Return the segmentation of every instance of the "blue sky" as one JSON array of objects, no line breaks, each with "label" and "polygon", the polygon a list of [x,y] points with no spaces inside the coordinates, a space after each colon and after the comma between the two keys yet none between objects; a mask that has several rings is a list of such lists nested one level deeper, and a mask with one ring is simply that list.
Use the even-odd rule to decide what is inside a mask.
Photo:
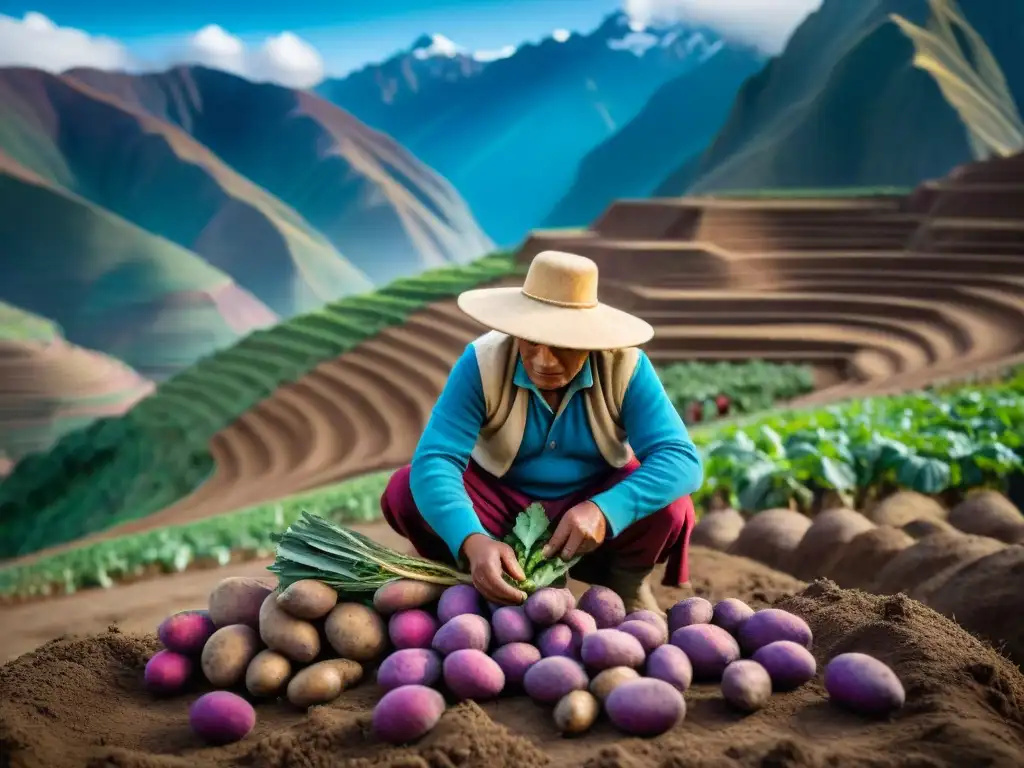
[{"label": "blue sky", "polygon": [[440,33],[470,50],[493,50],[549,35],[553,29],[590,30],[604,15],[620,7],[620,0],[172,0],[158,5],[132,0],[0,0],[0,13],[19,18],[29,11],[43,14],[59,26],[76,28],[95,36],[107,36],[123,42],[133,54],[153,59],[171,43],[214,23],[251,45],[272,36],[288,30],[317,47],[330,74],[344,72],[369,61],[379,60],[408,45],[421,33]]}]

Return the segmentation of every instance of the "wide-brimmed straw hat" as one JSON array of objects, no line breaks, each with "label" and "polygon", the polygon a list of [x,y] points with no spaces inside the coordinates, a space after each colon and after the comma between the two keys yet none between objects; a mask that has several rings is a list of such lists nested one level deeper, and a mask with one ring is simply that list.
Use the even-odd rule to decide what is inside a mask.
[{"label": "wide-brimmed straw hat", "polygon": [[608,350],[639,346],[653,338],[654,329],[644,320],[598,301],[598,267],[591,259],[570,253],[545,250],[534,257],[522,286],[476,289],[462,293],[458,298],[458,305],[467,315],[491,329],[538,344],[577,350]]}]

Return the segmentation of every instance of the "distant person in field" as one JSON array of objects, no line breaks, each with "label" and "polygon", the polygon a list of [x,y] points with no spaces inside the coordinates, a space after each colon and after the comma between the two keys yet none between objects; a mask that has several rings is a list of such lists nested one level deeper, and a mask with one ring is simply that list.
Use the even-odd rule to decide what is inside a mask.
[{"label": "distant person in field", "polygon": [[597,301],[598,271],[595,262],[577,255],[548,251],[535,256],[523,286],[471,290],[459,296],[458,305],[465,313],[492,330],[473,341],[454,365],[409,465],[393,475],[381,500],[384,517],[423,557],[467,566],[477,589],[492,603],[520,604],[526,596],[502,578],[524,579],[513,549],[500,540],[510,532],[517,514],[533,501],[542,503],[555,529],[544,555],[566,559],[584,555],[571,576],[616,590],[629,610],[658,609],[648,580],[656,564],[667,563],[663,584],[674,587],[688,581],[687,549],[695,515],[689,495],[700,487],[703,473],[699,454],[641,345],[653,338],[653,329],[645,321]]}]

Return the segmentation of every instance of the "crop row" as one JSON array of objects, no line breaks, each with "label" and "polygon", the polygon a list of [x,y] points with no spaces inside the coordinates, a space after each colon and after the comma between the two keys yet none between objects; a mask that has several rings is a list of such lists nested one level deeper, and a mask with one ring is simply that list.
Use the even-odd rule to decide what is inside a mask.
[{"label": "crop row", "polygon": [[[692,430],[705,460],[705,483],[694,499],[700,509],[729,505],[748,514],[772,507],[793,506],[812,514],[829,491],[854,508],[899,489],[915,490],[953,504],[968,488],[990,487],[1005,491],[1008,478],[1021,473],[1024,444],[1024,375],[998,386],[966,387],[945,394],[922,392],[895,397],[853,401],[823,408],[771,413],[731,424],[711,425]],[[152,570],[167,572],[186,568],[194,561],[225,561],[234,553],[269,554],[273,539],[303,508],[341,522],[375,519],[386,475],[377,473],[291,499],[179,527],[113,539],[23,566],[0,569],[0,594],[8,597],[46,594],[129,579]]]},{"label": "crop row", "polygon": [[386,328],[397,325],[429,303],[510,274],[517,269],[510,255],[497,254],[467,265],[432,271],[411,279],[399,280],[374,293],[344,298],[310,314],[299,316],[272,328],[255,332],[233,346],[207,357],[160,385],[155,393],[121,417],[100,419],[86,428],[67,434],[48,452],[26,457],[0,486],[0,558],[23,555],[105,529],[124,521],[141,518],[176,501],[197,486],[213,469],[208,447],[211,437],[285,383],[296,380],[320,363],[347,351]]},{"label": "crop row", "polygon": [[375,473],[277,501],[192,523],[113,538],[70,550],[24,565],[0,569],[0,596],[5,598],[34,597],[71,593],[84,588],[109,587],[116,583],[206,566],[222,566],[234,561],[273,556],[276,535],[297,520],[302,510],[309,510],[335,522],[345,524],[373,521],[379,517],[379,501],[389,473]]},{"label": "crop row", "polygon": [[743,362],[728,362],[706,363],[692,361],[672,363],[658,367],[659,376],[670,399],[689,424],[710,421],[721,415],[749,414],[770,409],[776,402],[789,400],[812,391],[815,385],[813,369],[805,365],[771,363],[759,360],[750,360]]}]

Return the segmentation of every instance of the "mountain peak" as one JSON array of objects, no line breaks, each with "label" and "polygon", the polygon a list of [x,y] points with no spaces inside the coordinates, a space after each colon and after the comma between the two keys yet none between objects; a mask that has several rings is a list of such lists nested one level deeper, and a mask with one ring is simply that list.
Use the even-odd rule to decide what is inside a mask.
[{"label": "mountain peak", "polygon": [[440,34],[422,34],[414,43],[411,49],[414,56],[421,59],[436,57],[453,58],[462,53],[462,49],[448,38]]}]

